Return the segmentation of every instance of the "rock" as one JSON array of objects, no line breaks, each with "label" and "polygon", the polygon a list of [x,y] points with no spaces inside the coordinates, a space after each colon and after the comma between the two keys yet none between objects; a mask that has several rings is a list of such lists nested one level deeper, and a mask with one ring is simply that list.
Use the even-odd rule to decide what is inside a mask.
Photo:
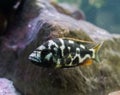
[{"label": "rock", "polygon": [[72,6],[66,3],[62,3],[58,4],[54,1],[51,1],[51,3],[57,10],[59,12],[63,14],[68,15],[72,17],[77,20],[82,20],[80,19],[85,20],[86,16],[85,18],[85,15],[83,11],[78,9],[78,8],[75,7],[77,6],[72,7],[74,6],[70,7]]},{"label": "rock", "polygon": [[107,95],[120,95],[120,91],[114,91],[116,92],[112,92],[109,94]]},{"label": "rock", "polygon": [[5,78],[0,78],[0,95],[21,95],[21,94],[17,92],[13,85],[13,82]]},{"label": "rock", "polygon": [[[88,95],[94,95],[95,92],[98,95],[105,95],[114,90],[120,88],[120,75],[119,71],[120,63],[119,65],[120,59],[120,34],[113,35],[102,29],[86,21],[82,20],[77,20],[67,15],[59,13],[56,8],[48,2],[44,0],[26,0],[20,15],[16,15],[14,22],[9,29],[9,33],[3,38],[1,38],[0,47],[1,51],[0,52],[0,64],[1,66],[0,71],[0,76],[8,77],[10,79],[14,82],[15,87],[19,89],[23,94],[28,95],[49,95],[47,94],[54,95],[74,95]],[[29,54],[37,47],[41,44],[49,39],[55,38],[58,37],[68,37],[75,38],[83,40],[98,42],[105,41],[99,54],[101,60],[101,64],[97,64],[96,62],[90,66],[86,67],[86,66],[78,67],[67,69],[54,69],[38,67],[31,63],[28,59]]]}]

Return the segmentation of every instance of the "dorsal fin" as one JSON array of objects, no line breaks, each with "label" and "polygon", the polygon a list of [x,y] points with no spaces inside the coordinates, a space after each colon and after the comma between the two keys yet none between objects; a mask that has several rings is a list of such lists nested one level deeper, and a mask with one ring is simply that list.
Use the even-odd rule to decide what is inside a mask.
[{"label": "dorsal fin", "polygon": [[60,37],[63,39],[70,40],[80,43],[92,44],[96,42],[91,41],[87,41],[78,39],[67,37]]},{"label": "dorsal fin", "polygon": [[79,44],[82,44],[86,46],[86,48],[90,49],[92,47],[96,45],[97,44],[93,41],[87,41],[74,38],[76,39],[68,37],[62,37],[62,39],[69,40],[71,40]]}]

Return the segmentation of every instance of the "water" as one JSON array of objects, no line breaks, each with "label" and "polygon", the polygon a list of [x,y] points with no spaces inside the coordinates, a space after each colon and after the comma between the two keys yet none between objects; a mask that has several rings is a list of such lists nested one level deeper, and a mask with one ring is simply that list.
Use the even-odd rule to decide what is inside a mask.
[{"label": "water", "polygon": [[120,5],[120,0],[57,0],[61,2],[66,2],[71,4],[75,4],[73,5],[80,7],[78,8],[82,9],[85,14],[86,18],[86,20],[98,26],[99,27],[103,28],[107,30],[111,33],[120,33],[120,13],[119,15],[120,10],[119,3]]}]

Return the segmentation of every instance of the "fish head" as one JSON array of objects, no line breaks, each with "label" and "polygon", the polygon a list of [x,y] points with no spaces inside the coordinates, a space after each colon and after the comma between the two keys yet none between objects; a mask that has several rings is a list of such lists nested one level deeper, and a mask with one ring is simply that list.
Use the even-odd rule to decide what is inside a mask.
[{"label": "fish head", "polygon": [[[33,62],[40,63],[42,62],[41,57],[41,53],[44,51],[49,52],[45,49],[47,48],[43,45],[41,45],[33,51],[29,56],[28,59]],[[44,53],[44,55],[45,55],[45,54]]]},{"label": "fish head", "polygon": [[51,49],[47,49],[39,50],[37,49],[35,50],[30,54],[28,58],[33,64],[43,67],[51,67],[53,62],[53,51],[49,50]]},{"label": "fish head", "polygon": [[41,51],[35,51],[37,50],[34,51],[30,54],[28,58],[31,62],[40,63],[41,63],[41,58],[40,57]]},{"label": "fish head", "polygon": [[52,54],[50,51],[51,50],[47,50],[37,51],[36,50],[34,51],[29,55],[28,59],[34,64],[38,66],[45,67],[51,67],[53,62],[52,59],[53,61],[52,57],[53,59]]}]

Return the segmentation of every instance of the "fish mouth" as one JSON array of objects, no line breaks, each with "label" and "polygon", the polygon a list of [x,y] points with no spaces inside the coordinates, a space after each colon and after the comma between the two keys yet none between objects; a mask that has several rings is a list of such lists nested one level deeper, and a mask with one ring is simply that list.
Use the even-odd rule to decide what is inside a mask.
[{"label": "fish mouth", "polygon": [[32,61],[33,62],[41,63],[39,62],[41,62],[39,58],[35,56],[34,55],[33,53],[29,55],[28,59]]}]

